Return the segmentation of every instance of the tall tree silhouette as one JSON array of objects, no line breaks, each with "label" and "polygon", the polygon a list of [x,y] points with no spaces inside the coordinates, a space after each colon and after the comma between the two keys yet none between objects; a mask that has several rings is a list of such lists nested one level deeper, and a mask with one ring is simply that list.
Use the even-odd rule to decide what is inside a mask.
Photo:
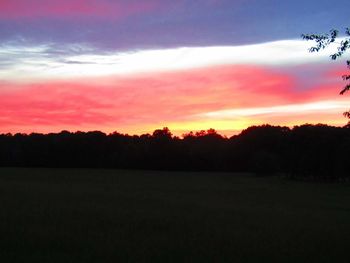
[{"label": "tall tree silhouette", "polygon": [[[318,52],[326,48],[333,43],[338,44],[337,51],[329,56],[332,60],[336,60],[341,57],[342,57],[345,52],[350,48],[350,28],[345,28],[345,37],[340,42],[336,43],[337,37],[339,40],[339,31],[335,29],[331,29],[329,33],[321,34],[301,34],[302,38],[309,41],[310,40],[316,42],[316,46],[311,47],[309,50],[311,52]],[[346,85],[344,87],[340,92],[341,95],[350,90],[350,73],[342,76],[343,80],[346,81]],[[344,117],[350,118],[350,110],[344,113]],[[350,60],[345,61],[349,70],[350,68]]]}]

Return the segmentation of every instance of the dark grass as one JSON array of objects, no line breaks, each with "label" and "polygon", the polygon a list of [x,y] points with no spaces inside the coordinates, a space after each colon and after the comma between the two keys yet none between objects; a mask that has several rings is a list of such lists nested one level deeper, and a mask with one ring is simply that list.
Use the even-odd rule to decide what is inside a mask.
[{"label": "dark grass", "polygon": [[294,262],[350,262],[350,184],[330,184],[297,182],[277,177],[267,177],[259,178],[249,175],[237,174],[105,170],[69,169],[35,169],[1,168],[0,176],[0,262]]}]

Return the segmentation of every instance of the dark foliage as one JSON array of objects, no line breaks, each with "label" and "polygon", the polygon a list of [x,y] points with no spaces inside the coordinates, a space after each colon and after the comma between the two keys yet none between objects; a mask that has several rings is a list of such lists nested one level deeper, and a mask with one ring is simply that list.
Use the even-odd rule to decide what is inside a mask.
[{"label": "dark foliage", "polygon": [[290,176],[313,180],[342,180],[349,176],[347,165],[347,152],[350,147],[350,132],[349,125],[342,127],[334,127],[320,124],[296,126],[292,129],[284,127],[266,125],[250,127],[239,134],[230,138],[223,137],[212,129],[195,133],[184,134],[183,139],[173,136],[168,128],[154,131],[152,135],[148,134],[137,136],[124,135],[116,132],[108,135],[98,131],[72,133],[65,131],[54,134],[6,134],[0,135],[0,166],[35,167],[75,167],[108,168],[170,170],[222,171],[245,172],[254,172],[261,175],[275,173],[284,173]]},{"label": "dark foliage", "polygon": [[[308,50],[311,52],[318,52],[326,48],[333,43],[338,44],[337,51],[329,56],[332,60],[336,60],[344,55],[345,52],[350,49],[350,28],[345,28],[345,37],[340,43],[336,43],[336,41],[339,36],[339,31],[334,29],[330,30],[329,34],[302,34],[301,37],[305,40],[310,41],[310,40],[315,42],[317,45],[312,47]],[[340,92],[340,96],[350,90],[350,74],[346,74],[342,76],[343,80],[347,82],[346,84]],[[350,111],[344,112],[344,117],[350,118]],[[350,60],[345,61],[349,70],[350,68]]]}]

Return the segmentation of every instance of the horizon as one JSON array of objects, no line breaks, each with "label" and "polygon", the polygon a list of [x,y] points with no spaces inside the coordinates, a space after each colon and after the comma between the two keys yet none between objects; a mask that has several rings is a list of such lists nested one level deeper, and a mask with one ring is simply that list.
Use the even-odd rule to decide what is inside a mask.
[{"label": "horizon", "polygon": [[296,125],[291,127],[287,126],[273,125],[267,124],[253,125],[241,130],[235,132],[229,135],[221,132],[213,128],[210,128],[206,130],[196,130],[186,131],[182,133],[173,133],[173,131],[167,127],[160,127],[150,132],[140,133],[135,134],[123,133],[117,130],[110,132],[104,132],[100,130],[90,130],[86,131],[78,130],[73,131],[71,130],[62,130],[53,132],[49,132],[45,133],[40,132],[20,133],[21,132],[13,133],[0,133],[0,136],[11,136],[22,135],[26,136],[37,135],[45,135],[43,136],[52,135],[56,135],[67,132],[71,134],[88,133],[92,133],[96,132],[104,134],[105,136],[109,136],[117,134],[123,136],[127,136],[131,137],[136,136],[140,137],[145,136],[153,136],[155,131],[166,131],[170,132],[172,138],[184,139],[186,136],[190,136],[199,137],[207,135],[214,134],[218,135],[224,139],[230,139],[236,136],[239,136],[245,131],[252,128],[264,128],[268,127],[277,128],[287,128],[291,131],[297,128],[305,126],[319,127],[320,126],[324,127],[337,128],[343,129],[349,127],[349,123],[343,126],[338,126],[330,125],[323,123],[319,123],[315,124],[305,123],[300,125]]},{"label": "horizon", "polygon": [[44,3],[38,0],[3,0],[0,6],[0,133],[53,133],[63,131],[101,131],[107,134],[116,131],[125,134],[139,135],[153,132],[160,127],[168,127],[174,135],[179,136],[185,133],[213,128],[220,134],[228,137],[239,133],[248,127],[266,124],[291,127],[304,124],[323,124],[342,127],[349,121],[341,114],[350,108],[350,97],[338,95],[344,83],[341,78],[345,71],[344,59],[334,62],[330,61],[329,56],[335,47],[314,54],[307,51],[314,44],[301,40],[302,33],[324,33],[333,28],[343,30],[348,24],[345,0],[333,5],[327,1],[286,1],[282,3],[274,0],[254,1],[203,0],[198,2],[182,1],[120,1],[99,0],[84,1],[52,0]]}]

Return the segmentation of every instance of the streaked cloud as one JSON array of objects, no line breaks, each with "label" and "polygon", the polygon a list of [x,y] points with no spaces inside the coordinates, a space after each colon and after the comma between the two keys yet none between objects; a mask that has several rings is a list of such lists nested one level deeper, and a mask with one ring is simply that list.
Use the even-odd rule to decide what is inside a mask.
[{"label": "streaked cloud", "polygon": [[210,0],[193,1],[155,0],[25,0],[0,0],[0,42],[10,40],[17,37],[23,37],[39,44],[46,43],[50,41],[64,45],[75,43],[89,43],[103,48],[128,50],[137,49],[173,48],[187,46],[205,46],[242,45],[255,43],[270,42],[274,40],[299,38],[301,33],[324,32],[334,27],[340,29],[348,25],[348,0],[339,0],[336,5],[327,0],[319,1],[314,0],[304,1],[300,0],[290,1],[262,0],[257,1],[229,0],[214,1]]},{"label": "streaked cloud", "polygon": [[159,127],[167,126],[180,135],[186,131],[193,130],[214,128],[228,135],[252,125],[265,123],[289,125],[301,124],[307,122],[325,122],[338,125],[346,124],[346,119],[342,117],[342,113],[350,103],[349,97],[338,97],[339,83],[334,82],[300,91],[297,85],[296,76],[278,72],[270,68],[251,66],[234,65],[232,66],[216,66],[176,71],[158,72],[144,74],[101,77],[85,79],[59,80],[34,83],[0,83],[0,132],[48,132],[66,129],[74,131],[97,129],[109,132],[116,130],[127,133],[139,133],[150,132]]},{"label": "streaked cloud", "polygon": [[311,43],[298,40],[284,40],[280,41],[252,45],[238,46],[187,47],[171,49],[119,51],[107,52],[99,50],[87,45],[71,45],[59,48],[52,44],[45,44],[37,46],[28,46],[3,44],[0,48],[0,78],[7,81],[60,79],[80,77],[90,77],[118,75],[183,70],[223,65],[250,65],[276,67],[280,68],[309,63],[328,63],[330,51],[313,54],[306,52]]},{"label": "streaked cloud", "polygon": [[244,117],[264,115],[281,115],[279,116],[306,114],[322,112],[336,112],[336,113],[347,110],[349,106],[349,99],[345,101],[319,101],[310,103],[306,103],[286,105],[275,106],[269,107],[263,107],[249,108],[226,110],[209,112],[198,115],[198,117],[202,117],[210,119],[224,119],[231,118]]}]

